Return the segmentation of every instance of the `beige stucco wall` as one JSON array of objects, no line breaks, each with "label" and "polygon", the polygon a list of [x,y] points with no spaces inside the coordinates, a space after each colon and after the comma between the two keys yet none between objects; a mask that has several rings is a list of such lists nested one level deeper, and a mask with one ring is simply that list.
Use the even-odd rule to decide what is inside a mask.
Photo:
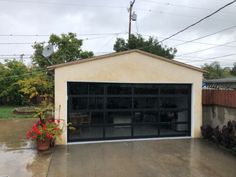
[{"label": "beige stucco wall", "polygon": [[214,128],[218,126],[221,128],[225,125],[227,125],[228,121],[236,121],[236,109],[234,108],[221,106],[213,105],[205,106],[204,104],[203,109],[203,125],[209,125]]},{"label": "beige stucco wall", "polygon": [[[200,137],[200,127],[202,123],[201,88],[202,78],[202,74],[201,72],[161,60],[135,52],[109,58],[91,61],[78,64],[61,67],[55,69],[55,102],[56,116],[67,120],[67,81],[79,81],[102,82],[113,82],[136,83],[185,83],[192,84],[192,137]],[[62,143],[66,143],[66,131],[65,129],[64,140]],[[59,111],[59,106],[61,108]]]}]

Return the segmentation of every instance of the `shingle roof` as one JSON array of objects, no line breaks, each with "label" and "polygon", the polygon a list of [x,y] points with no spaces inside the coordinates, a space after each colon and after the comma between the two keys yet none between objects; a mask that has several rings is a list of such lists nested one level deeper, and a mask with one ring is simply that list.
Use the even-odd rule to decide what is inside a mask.
[{"label": "shingle roof", "polygon": [[236,77],[231,77],[227,78],[215,79],[208,80],[203,81],[206,83],[236,83]]},{"label": "shingle roof", "polygon": [[97,56],[86,59],[80,59],[78,60],[65,63],[54,65],[48,67],[49,70],[54,70],[54,69],[67,66],[77,64],[88,62],[96,61],[102,59],[118,56],[135,52],[138,53],[151,57],[157,59],[167,62],[184,67],[201,72],[206,72],[200,68],[190,65],[184,63],[169,59],[159,56],[143,51],[136,49],[132,49],[134,50],[129,50],[121,52],[116,52],[108,54]]}]

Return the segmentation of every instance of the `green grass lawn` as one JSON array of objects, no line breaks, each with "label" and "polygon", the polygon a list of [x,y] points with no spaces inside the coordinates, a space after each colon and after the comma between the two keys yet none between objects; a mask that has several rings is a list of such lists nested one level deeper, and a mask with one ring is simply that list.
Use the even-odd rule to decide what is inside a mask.
[{"label": "green grass lawn", "polygon": [[13,111],[15,107],[13,106],[0,106],[0,119],[5,119],[20,118],[33,118],[33,115],[17,115],[13,113]]}]

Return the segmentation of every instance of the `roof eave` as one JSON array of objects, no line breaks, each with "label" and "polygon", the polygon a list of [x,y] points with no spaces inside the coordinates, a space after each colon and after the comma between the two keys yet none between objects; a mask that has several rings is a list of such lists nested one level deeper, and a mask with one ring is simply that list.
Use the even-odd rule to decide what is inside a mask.
[{"label": "roof eave", "polygon": [[96,61],[97,60],[106,58],[111,57],[117,56],[130,53],[135,52],[151,57],[156,59],[160,59],[167,62],[174,64],[191,69],[204,73],[208,73],[206,71],[200,68],[190,65],[174,60],[172,60],[159,56],[141,50],[135,49],[131,50],[130,50],[119,52],[115,52],[103,55],[93,57],[85,59],[81,59],[74,61],[60,64],[54,65],[47,67],[47,69],[52,70],[53,70],[60,67],[69,66],[74,64],[78,64],[92,61]]}]

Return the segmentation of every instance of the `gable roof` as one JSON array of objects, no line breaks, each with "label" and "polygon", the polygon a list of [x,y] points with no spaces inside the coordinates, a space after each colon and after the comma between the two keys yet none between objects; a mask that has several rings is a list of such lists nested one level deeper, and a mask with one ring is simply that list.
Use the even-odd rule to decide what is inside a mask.
[{"label": "gable roof", "polygon": [[169,59],[159,56],[146,52],[141,50],[135,49],[132,50],[129,50],[121,52],[116,52],[108,54],[97,56],[85,59],[82,59],[74,61],[64,63],[60,64],[58,64],[47,67],[49,70],[53,70],[57,68],[73,65],[82,63],[96,61],[102,59],[104,59],[117,56],[123,55],[136,52],[137,53],[148,56],[155,59],[161,60],[167,62],[184,67],[201,72],[206,72],[200,68],[190,65],[174,60]]}]

